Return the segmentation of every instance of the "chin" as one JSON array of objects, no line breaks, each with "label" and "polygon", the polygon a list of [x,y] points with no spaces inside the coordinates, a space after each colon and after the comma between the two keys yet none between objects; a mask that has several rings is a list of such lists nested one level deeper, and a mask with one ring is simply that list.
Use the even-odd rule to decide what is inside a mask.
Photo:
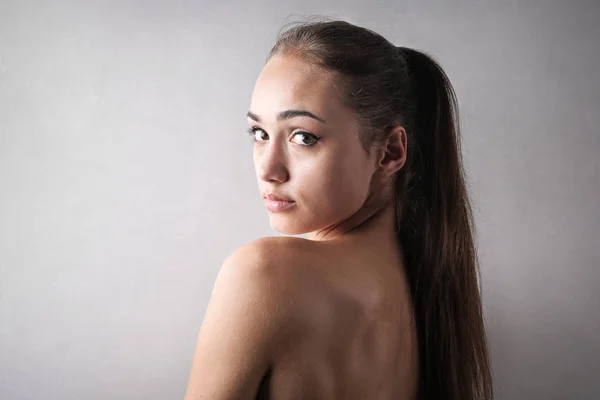
[{"label": "chin", "polygon": [[282,234],[291,235],[299,235],[311,232],[311,229],[306,225],[289,215],[287,215],[283,214],[273,214],[269,216],[271,228],[278,232]]}]

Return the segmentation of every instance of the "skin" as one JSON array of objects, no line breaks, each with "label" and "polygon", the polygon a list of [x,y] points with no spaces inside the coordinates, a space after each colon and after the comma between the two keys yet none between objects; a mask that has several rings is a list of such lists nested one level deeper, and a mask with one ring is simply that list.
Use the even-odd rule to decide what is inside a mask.
[{"label": "skin", "polygon": [[[291,208],[278,212],[268,212],[271,227],[286,235],[306,234],[306,238],[290,237],[262,238],[240,248],[225,260],[218,275],[197,342],[186,400],[209,399],[407,399],[415,398],[416,378],[416,336],[408,287],[404,271],[404,257],[396,241],[392,188],[394,175],[406,162],[407,137],[403,127],[395,126],[385,144],[365,152],[359,141],[359,127],[353,112],[339,101],[333,75],[292,56],[276,55],[268,61],[257,80],[252,96],[248,121],[254,131],[254,164],[260,194],[273,193],[295,201]],[[305,115],[279,120],[276,115],[285,110],[309,111],[320,120]]]}]

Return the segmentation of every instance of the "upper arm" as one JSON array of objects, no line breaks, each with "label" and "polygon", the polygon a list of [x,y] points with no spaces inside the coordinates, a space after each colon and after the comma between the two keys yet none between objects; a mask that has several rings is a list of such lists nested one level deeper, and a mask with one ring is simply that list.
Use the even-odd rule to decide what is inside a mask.
[{"label": "upper arm", "polygon": [[276,345],[281,339],[286,322],[287,312],[282,303],[278,301],[281,288],[274,284],[272,269],[264,252],[254,246],[244,246],[233,254],[224,262],[218,274],[198,338],[185,400],[209,399],[213,400],[254,399],[262,378],[267,371],[273,359]]}]

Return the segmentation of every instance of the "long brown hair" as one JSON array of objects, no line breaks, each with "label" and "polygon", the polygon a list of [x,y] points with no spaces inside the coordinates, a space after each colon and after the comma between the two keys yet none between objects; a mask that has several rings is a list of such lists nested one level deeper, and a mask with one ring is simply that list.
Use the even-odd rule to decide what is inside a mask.
[{"label": "long brown hair", "polygon": [[277,54],[297,56],[314,66],[333,73],[340,90],[340,101],[355,111],[361,127],[361,143],[366,150],[385,140],[390,128],[400,124],[405,128],[408,138],[407,161],[395,178],[395,193],[397,237],[407,261],[407,274],[411,290],[419,339],[419,399],[493,399],[491,370],[478,282],[479,267],[474,239],[474,223],[462,165],[456,95],[448,78],[438,63],[427,53],[405,47],[397,47],[375,32],[343,21],[322,19],[318,21],[301,22],[280,33],[267,59]]}]

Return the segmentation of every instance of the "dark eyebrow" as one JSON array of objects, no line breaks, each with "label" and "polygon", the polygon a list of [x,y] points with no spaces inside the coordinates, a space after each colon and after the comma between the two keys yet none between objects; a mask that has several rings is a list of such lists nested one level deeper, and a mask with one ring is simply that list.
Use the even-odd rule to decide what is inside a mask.
[{"label": "dark eyebrow", "polygon": [[[308,111],[302,110],[288,110],[280,112],[277,116],[277,121],[280,121],[293,118],[299,116],[306,116],[317,120],[325,124],[327,122],[319,117]],[[260,122],[260,118],[255,114],[249,111],[246,116],[257,122]]]}]

